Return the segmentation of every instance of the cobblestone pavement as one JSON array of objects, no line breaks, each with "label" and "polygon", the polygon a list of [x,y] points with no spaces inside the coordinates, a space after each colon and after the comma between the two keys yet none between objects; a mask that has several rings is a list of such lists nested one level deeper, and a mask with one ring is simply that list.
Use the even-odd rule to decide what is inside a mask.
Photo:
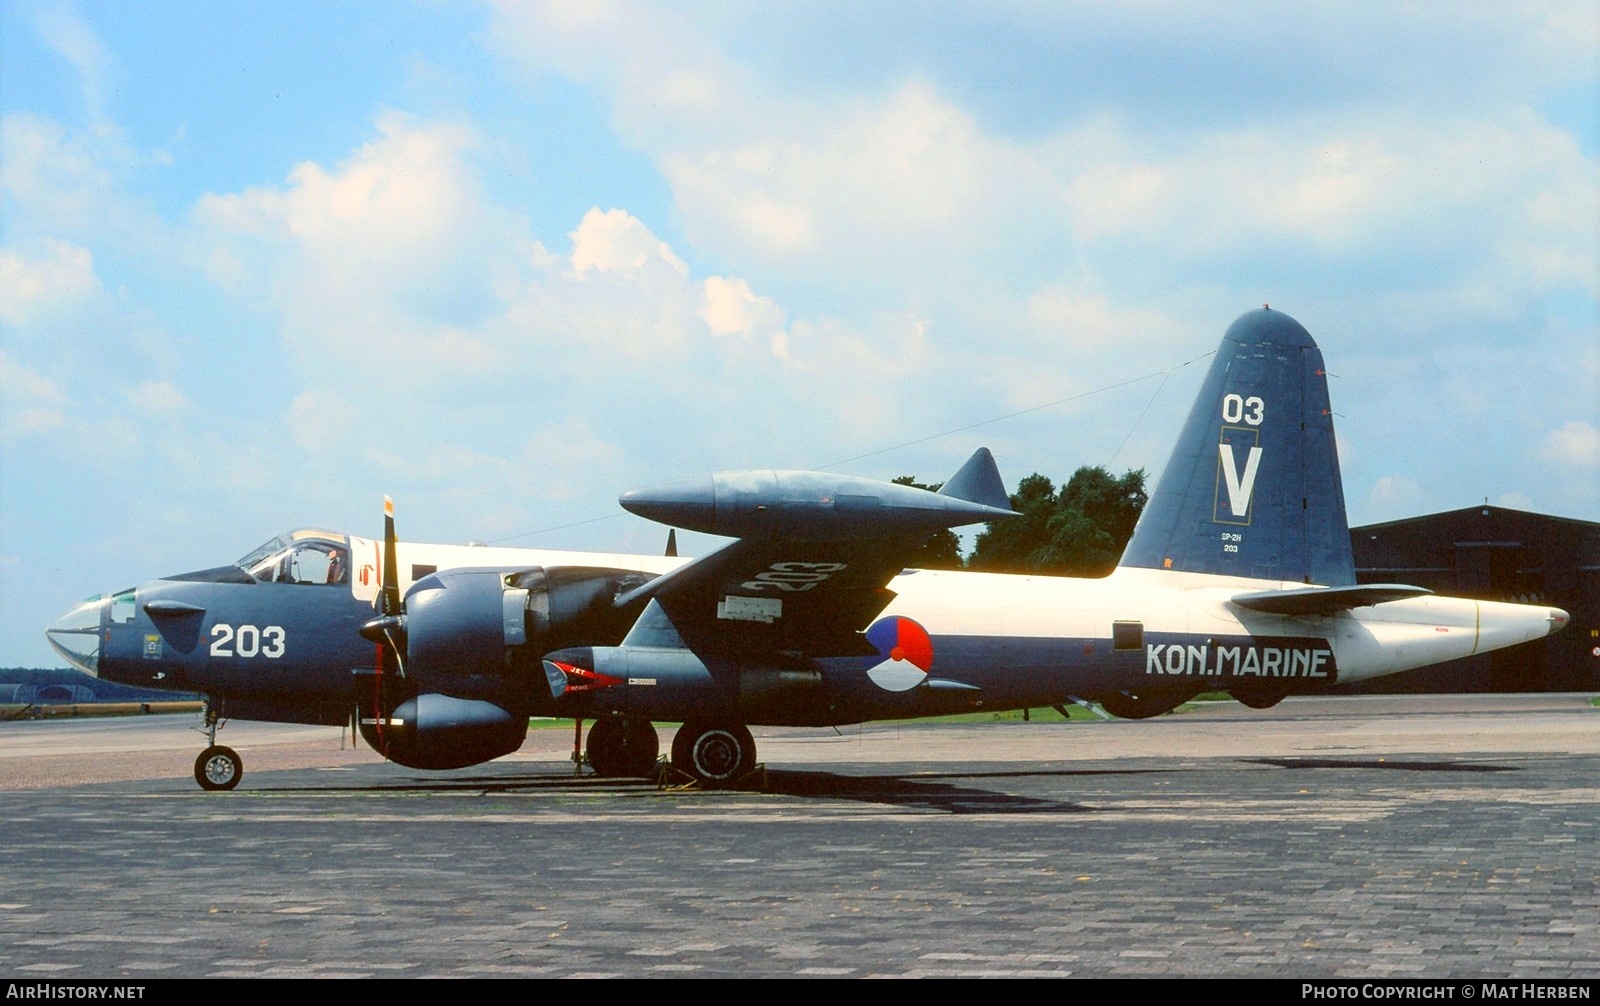
[{"label": "cobblestone pavement", "polygon": [[[1146,731],[1085,730],[1073,760],[1058,758],[1044,731],[1072,732],[1078,725],[901,726],[770,773],[762,790],[703,794],[574,777],[569,763],[525,756],[451,773],[421,774],[367,760],[252,772],[233,794],[202,794],[188,777],[12,789],[0,797],[5,886],[0,892],[0,976],[19,979],[226,976],[1164,976],[1600,978],[1600,713],[1579,700],[1557,708],[1497,709],[1496,738],[1519,716],[1567,716],[1525,743],[1394,745],[1393,716],[1424,720],[1438,709],[1414,699],[1399,705],[1285,704],[1285,710],[1225,717],[1223,750],[1172,738],[1168,756],[1145,752]],[[763,739],[763,754],[810,750],[779,731]],[[1568,750],[1545,750],[1551,730],[1573,730]],[[1314,750],[1288,753],[1273,737],[1291,734]],[[1470,733],[1474,714],[1445,711]]]}]

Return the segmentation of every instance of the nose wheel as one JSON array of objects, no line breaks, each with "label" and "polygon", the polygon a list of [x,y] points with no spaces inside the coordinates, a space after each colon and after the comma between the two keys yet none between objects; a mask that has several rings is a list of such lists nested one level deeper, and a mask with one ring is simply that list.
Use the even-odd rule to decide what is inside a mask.
[{"label": "nose wheel", "polygon": [[234,750],[225,746],[213,745],[206,748],[196,759],[194,771],[196,781],[204,789],[211,791],[232,790],[238,783],[242,775],[242,760]]},{"label": "nose wheel", "polygon": [[194,768],[194,776],[201,788],[210,791],[225,791],[235,788],[242,777],[242,760],[235,750],[215,743],[220,718],[208,700],[204,711],[203,729],[207,736],[208,745],[197,757]]}]

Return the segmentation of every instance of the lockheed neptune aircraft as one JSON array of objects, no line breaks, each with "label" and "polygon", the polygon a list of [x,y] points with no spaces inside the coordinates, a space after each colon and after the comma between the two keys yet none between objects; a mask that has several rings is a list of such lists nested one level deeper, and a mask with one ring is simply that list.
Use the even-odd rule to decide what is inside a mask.
[{"label": "lockheed neptune aircraft", "polygon": [[1228,329],[1177,445],[1114,573],[1099,579],[902,569],[933,531],[1013,516],[992,457],[981,449],[937,492],[830,473],[759,470],[682,479],[624,493],[620,505],[642,517],[735,540],[699,559],[398,543],[389,514],[384,542],[308,529],[280,536],[233,564],[163,578],[80,603],[47,628],[49,642],[74,665],[112,681],[205,694],[211,745],[196,760],[196,779],[207,789],[232,788],[243,771],[237,753],[214,743],[219,718],[343,724],[354,715],[365,738],[388,759],[416,769],[449,769],[480,763],[519,749],[533,715],[589,720],[587,760],[600,776],[648,776],[658,769],[657,721],[679,721],[670,763],[707,784],[732,783],[756,766],[750,725],[817,725],[1094,701],[1118,717],[1146,717],[1170,710],[1204,690],[1224,690],[1249,706],[1537,639],[1566,625],[1561,609],[1434,596],[1418,586],[1356,584],[1322,357],[1305,328],[1284,314],[1266,309],[1245,314]]}]

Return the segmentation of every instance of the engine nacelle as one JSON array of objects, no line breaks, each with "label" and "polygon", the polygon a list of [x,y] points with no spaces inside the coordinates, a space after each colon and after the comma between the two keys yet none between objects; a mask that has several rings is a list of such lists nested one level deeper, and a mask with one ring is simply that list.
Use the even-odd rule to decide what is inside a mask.
[{"label": "engine nacelle", "polygon": [[[441,692],[455,697],[485,699],[499,696],[505,686],[505,653],[510,641],[506,621],[506,573],[492,569],[464,569],[432,574],[416,582],[405,597],[405,673],[415,681],[420,690]],[[515,627],[521,629],[520,613]]]},{"label": "engine nacelle", "polygon": [[432,574],[417,581],[406,594],[404,616],[376,619],[363,630],[381,640],[401,639],[404,670],[390,665],[381,673],[361,673],[356,688],[360,731],[373,748],[391,760],[412,768],[445,769],[477,764],[517,750],[525,738],[540,655],[576,639],[621,641],[644,603],[616,609],[613,598],[651,578],[652,574],[636,571],[586,567],[534,569],[460,568]]},{"label": "engine nacelle", "polygon": [[509,668],[518,649],[530,647],[528,660],[534,663],[541,654],[576,641],[620,641],[637,616],[640,605],[618,610],[612,602],[619,593],[647,581],[652,575],[635,571],[587,567],[519,569],[463,568],[432,574],[412,585],[405,598],[406,672],[420,691],[488,701],[505,698]]}]

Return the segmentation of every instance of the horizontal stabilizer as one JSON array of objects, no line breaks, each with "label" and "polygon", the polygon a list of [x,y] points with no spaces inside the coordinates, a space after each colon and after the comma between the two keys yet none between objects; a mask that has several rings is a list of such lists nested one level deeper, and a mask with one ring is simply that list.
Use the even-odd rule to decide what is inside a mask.
[{"label": "horizontal stabilizer", "polygon": [[1330,614],[1345,610],[1431,594],[1430,590],[1421,587],[1393,584],[1372,584],[1325,588],[1310,588],[1244,593],[1231,597],[1232,603],[1248,609],[1270,613],[1291,615]]},{"label": "horizontal stabilizer", "polygon": [[987,448],[979,448],[958,471],[939,489],[938,494],[1001,510],[1011,510],[1011,503],[1005,489],[992,454]]}]

